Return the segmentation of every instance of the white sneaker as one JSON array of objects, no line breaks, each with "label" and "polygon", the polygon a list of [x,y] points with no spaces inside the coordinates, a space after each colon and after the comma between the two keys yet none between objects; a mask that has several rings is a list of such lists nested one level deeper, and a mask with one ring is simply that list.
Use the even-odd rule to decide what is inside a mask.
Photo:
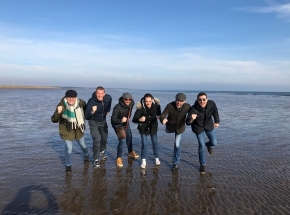
[{"label": "white sneaker", "polygon": [[142,163],[140,167],[143,169],[147,168],[146,167],[146,159],[142,159]]},{"label": "white sneaker", "polygon": [[160,164],[161,164],[159,158],[155,158],[155,162],[158,167]]}]

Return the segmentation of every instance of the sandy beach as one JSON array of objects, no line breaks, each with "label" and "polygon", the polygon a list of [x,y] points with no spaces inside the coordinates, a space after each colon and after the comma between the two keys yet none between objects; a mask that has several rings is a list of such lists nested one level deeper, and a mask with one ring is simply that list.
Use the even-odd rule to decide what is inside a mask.
[{"label": "sandy beach", "polygon": [[[17,120],[15,120],[15,106],[8,106],[1,110],[1,127],[0,188],[1,197],[0,206],[0,214],[218,214],[289,214],[290,206],[290,178],[289,155],[290,150],[289,117],[289,112],[278,111],[274,113],[269,111],[275,107],[282,107],[286,98],[275,98],[271,104],[267,101],[268,105],[262,115],[258,114],[258,106],[249,105],[254,113],[248,114],[246,105],[236,113],[235,105],[247,99],[251,101],[252,97],[242,97],[232,104],[233,110],[227,109],[228,102],[237,97],[212,95],[222,111],[220,115],[223,123],[217,131],[218,146],[214,148],[214,155],[206,154],[207,165],[205,175],[200,175],[199,168],[196,138],[188,127],[183,135],[181,160],[178,172],[170,171],[173,149],[173,134],[166,134],[163,126],[159,125],[158,139],[160,144],[160,155],[161,167],[155,167],[151,147],[148,148],[148,156],[147,167],[144,171],[140,169],[141,160],[128,158],[126,147],[123,154],[124,168],[119,168],[115,165],[117,138],[110,127],[107,149],[107,160],[101,162],[101,168],[94,169],[92,165],[92,139],[87,128],[85,135],[85,140],[88,146],[90,155],[90,164],[84,164],[80,147],[75,143],[73,147],[72,162],[72,174],[65,174],[64,145],[58,134],[58,125],[51,123],[50,118],[62,91],[44,91],[34,90],[31,97],[25,98],[20,91],[12,90],[5,97],[2,90],[1,97],[4,104],[11,104],[11,97],[21,103],[28,99],[25,108],[17,108]],[[139,134],[136,128],[132,127],[134,150],[140,154],[141,142]],[[42,104],[50,97],[51,108],[44,113]],[[261,105],[265,99],[260,97],[252,98]],[[272,122],[267,129],[263,125],[271,118]],[[89,95],[89,91],[83,91],[80,95]],[[166,97],[162,98],[163,94],[157,96],[164,101]],[[275,114],[281,117],[275,121]],[[282,117],[286,122],[279,121]],[[117,90],[116,95],[121,94]],[[231,119],[235,114],[235,120]]]}]

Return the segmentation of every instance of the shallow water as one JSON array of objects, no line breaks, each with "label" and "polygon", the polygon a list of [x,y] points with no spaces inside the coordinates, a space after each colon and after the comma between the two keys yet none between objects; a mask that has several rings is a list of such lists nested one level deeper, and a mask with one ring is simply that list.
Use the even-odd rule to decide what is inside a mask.
[{"label": "shallow water", "polygon": [[[101,162],[101,168],[93,169],[92,162],[84,165],[82,152],[75,141],[72,156],[72,174],[65,174],[64,144],[58,134],[58,124],[54,124],[49,120],[56,106],[66,90],[43,90],[0,89],[0,99],[2,108],[0,110],[1,148],[0,163],[0,214],[162,214],[290,214],[290,162],[289,158],[290,146],[290,96],[241,94],[209,93],[209,98],[214,100],[218,106],[221,122],[217,130],[218,146],[214,148],[214,156],[206,155],[207,165],[205,174],[200,176],[197,149],[197,140],[188,126],[183,136],[181,160],[178,172],[170,171],[173,148],[174,134],[166,134],[163,125],[159,124],[158,138],[160,145],[160,168],[155,167],[151,147],[148,148],[147,168],[143,171],[139,167],[142,162],[127,157],[126,147],[123,154],[124,168],[117,168],[115,164],[117,138],[110,126],[107,148],[108,159]],[[161,100],[162,109],[173,100],[176,92],[152,91],[153,95]],[[131,123],[134,150],[140,155],[141,141],[135,124]],[[90,98],[94,89],[77,89],[79,97],[86,101]],[[107,89],[107,93],[113,97],[113,107],[124,90]],[[92,156],[92,139],[87,128],[85,132],[85,140]],[[136,102],[147,92],[129,90]],[[192,104],[198,92],[186,92],[188,102]]]}]

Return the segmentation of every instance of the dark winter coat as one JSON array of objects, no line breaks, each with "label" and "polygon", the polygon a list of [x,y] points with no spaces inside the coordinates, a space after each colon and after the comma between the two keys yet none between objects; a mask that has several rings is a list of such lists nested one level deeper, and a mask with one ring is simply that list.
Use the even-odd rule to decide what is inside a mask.
[{"label": "dark winter coat", "polygon": [[[104,97],[103,101],[99,101],[96,96],[95,91],[92,95],[92,96],[88,101],[86,110],[85,114],[85,118],[88,120],[94,120],[98,122],[102,122],[102,121],[106,120],[107,113],[110,112],[112,100],[112,98],[111,96],[106,94]],[[92,108],[93,106],[97,106],[97,109],[93,115],[92,113]]]},{"label": "dark winter coat", "polygon": [[166,130],[167,130],[171,133],[177,132],[177,134],[180,134],[184,132],[185,130],[185,124],[186,116],[190,109],[190,105],[188,103],[184,103],[180,111],[177,109],[175,100],[174,102],[169,103],[166,107],[162,113],[160,117],[161,124],[166,117],[168,121],[166,124]]},{"label": "dark winter coat", "polygon": [[[151,135],[155,135],[157,132],[158,125],[157,116],[160,116],[161,114],[160,102],[159,99],[155,98],[153,100],[151,108],[149,110],[145,105],[144,98],[142,98],[141,101],[138,102],[136,106],[137,110],[135,112],[134,116],[132,120],[134,123],[138,123],[138,125],[137,129],[138,129],[140,134]],[[146,118],[144,122],[140,122],[139,120],[142,116],[146,116],[144,117]]]},{"label": "dark winter coat", "polygon": [[[59,123],[59,133],[62,139],[64,140],[68,140],[72,141],[81,139],[84,135],[84,131],[83,133],[80,128],[72,129],[68,130],[66,127],[66,122],[64,118],[62,118],[62,116],[65,110],[65,103],[64,105],[63,100],[62,98],[60,102],[57,106],[55,111],[51,118],[51,119],[53,123]],[[85,112],[86,106],[86,102],[80,99],[79,100],[79,106],[83,108]],[[59,115],[57,108],[58,106],[62,106],[63,108],[62,112]]]},{"label": "dark winter coat", "polygon": [[[195,134],[199,134],[204,131],[204,129],[211,131],[214,127],[213,118],[215,123],[219,123],[220,122],[219,117],[218,110],[214,101],[210,100],[209,99],[205,108],[203,108],[199,105],[198,101],[195,101],[195,104],[191,107],[190,111],[186,120],[186,124],[191,126],[192,130]],[[197,114],[197,118],[193,121],[191,123],[192,117],[191,119],[192,114]]]},{"label": "dark winter coat", "polygon": [[[126,122],[124,123],[121,121],[123,117],[124,117],[128,118],[128,114],[130,110],[130,116],[131,116],[133,105],[134,107],[134,101],[132,98],[130,105],[127,106],[124,102],[121,96],[119,99],[119,102],[114,106],[111,118],[111,122],[112,126],[114,129],[119,126],[126,126]],[[128,122],[129,124],[129,121]]]}]

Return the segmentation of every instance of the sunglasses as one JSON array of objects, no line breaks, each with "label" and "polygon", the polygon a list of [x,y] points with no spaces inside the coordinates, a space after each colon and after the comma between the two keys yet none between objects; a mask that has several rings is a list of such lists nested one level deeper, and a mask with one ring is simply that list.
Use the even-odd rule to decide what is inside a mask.
[{"label": "sunglasses", "polygon": [[197,100],[201,102],[202,101],[206,101],[206,99],[204,98],[200,99]]},{"label": "sunglasses", "polygon": [[123,100],[127,101],[131,101],[131,99],[126,98]]}]

